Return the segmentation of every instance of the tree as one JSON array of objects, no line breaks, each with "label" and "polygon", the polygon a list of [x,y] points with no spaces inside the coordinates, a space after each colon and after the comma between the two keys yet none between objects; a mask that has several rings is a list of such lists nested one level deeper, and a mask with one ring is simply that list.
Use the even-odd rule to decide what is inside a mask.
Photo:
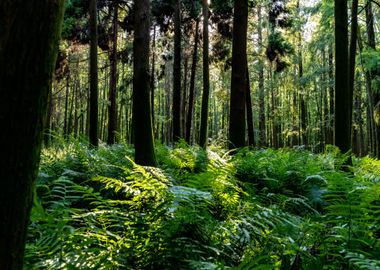
[{"label": "tree", "polygon": [[34,183],[37,175],[44,119],[46,115],[48,96],[52,83],[52,76],[57,56],[58,45],[63,17],[64,0],[44,1],[31,0],[27,1],[13,0],[13,1],[0,1],[0,23],[1,27],[0,36],[0,124],[2,128],[0,138],[3,143],[0,159],[0,177],[2,184],[0,195],[0,268],[7,270],[23,269],[24,246],[32,202]]},{"label": "tree", "polygon": [[97,19],[97,0],[90,0],[89,12],[90,16],[90,22],[89,20],[90,28],[90,75],[89,80],[90,90],[90,127],[89,134],[90,144],[95,147],[99,146],[98,145],[98,53],[97,46],[98,42]]},{"label": "tree", "polygon": [[117,106],[116,102],[117,88],[117,48],[118,26],[118,4],[119,3],[115,2],[113,7],[112,40],[112,49],[109,56],[110,60],[110,79],[109,100],[108,111],[109,115],[108,124],[108,133],[107,144],[111,144],[115,143],[115,137],[117,129]]},{"label": "tree", "polygon": [[[370,116],[370,120],[372,128],[371,132],[372,136],[373,144],[372,150],[374,155],[378,158],[380,158],[380,121],[375,119],[375,115],[380,115],[380,91],[376,91],[376,89],[372,89],[372,81],[375,77],[377,73],[373,71],[375,70],[371,70],[366,72],[366,77],[368,93],[368,98],[371,108],[369,108]],[[368,44],[372,50],[376,51],[376,43],[374,27],[374,18],[372,9],[372,5],[371,1],[368,1],[365,8],[366,12],[366,28]]]},{"label": "tree", "polygon": [[175,5],[174,20],[174,53],[173,76],[173,106],[172,110],[173,132],[173,138],[174,142],[178,142],[181,137],[181,0],[177,0]]},{"label": "tree", "polygon": [[189,103],[187,116],[186,125],[186,134],[185,138],[187,143],[191,144],[191,131],[192,127],[194,110],[195,96],[195,79],[197,66],[198,56],[199,31],[199,20],[197,17],[195,27],[194,33],[195,31],[194,38],[194,46],[192,63],[190,80],[189,97]]},{"label": "tree", "polygon": [[[351,100],[351,113],[353,109],[353,96],[354,90],[355,74],[356,54],[357,46],[358,24],[358,0],[353,0],[352,2],[351,17],[351,34],[350,38],[349,55],[349,72],[348,91],[350,95],[348,98]],[[349,119],[351,126],[352,124],[352,112]]]},{"label": "tree", "polygon": [[208,117],[209,97],[210,86],[209,75],[209,33],[208,29],[209,21],[209,13],[208,0],[203,0],[202,11],[203,9],[203,85],[202,108],[201,117],[200,136],[199,145],[204,148],[206,148],[207,144]]},{"label": "tree", "polygon": [[[259,81],[259,131],[260,129],[259,144],[261,146],[266,146],[267,143],[266,138],[266,128],[265,107],[265,98],[264,77],[264,65],[261,57],[260,57],[258,65]],[[262,24],[261,9],[261,5],[259,4],[257,5],[258,23],[258,42],[259,46],[261,46],[263,38],[262,37]]]},{"label": "tree", "polygon": [[247,60],[247,36],[248,14],[248,0],[235,0],[234,7],[233,32],[232,64],[231,84],[230,111],[229,138],[231,149],[245,146],[245,128],[246,130],[245,111],[246,102],[245,100],[246,82],[247,78],[246,74]]},{"label": "tree", "polygon": [[247,65],[246,72],[246,85],[245,89],[246,101],[246,110],[248,137],[248,144],[250,147],[254,147],[255,145],[254,129],[253,118],[253,114],[251,97],[250,78],[248,66]]},{"label": "tree", "polygon": [[352,108],[352,95],[350,92],[348,85],[349,72],[348,67],[348,34],[347,23],[348,19],[347,8],[347,1],[343,0],[335,0],[334,15],[335,13],[335,56],[336,54],[335,63],[335,145],[344,153],[348,152],[351,148],[351,130]]},{"label": "tree", "polygon": [[134,31],[133,54],[134,55],[133,66],[133,125],[135,149],[135,162],[140,165],[155,166],[156,164],[152,126],[150,92],[149,67],[150,35],[150,0],[134,0]]}]

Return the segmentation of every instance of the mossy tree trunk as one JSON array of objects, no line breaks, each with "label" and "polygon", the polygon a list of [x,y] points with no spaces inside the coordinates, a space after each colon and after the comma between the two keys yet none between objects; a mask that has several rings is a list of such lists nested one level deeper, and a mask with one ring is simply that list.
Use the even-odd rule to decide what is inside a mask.
[{"label": "mossy tree trunk", "polygon": [[150,34],[150,0],[135,0],[134,5],[135,10],[134,11],[135,17],[133,51],[134,58],[133,67],[133,125],[135,152],[135,162],[140,165],[155,166],[156,162],[154,148],[154,143],[152,126],[150,93],[149,66]]},{"label": "mossy tree trunk", "polygon": [[42,138],[43,123],[46,115],[48,96],[52,83],[52,74],[54,70],[63,15],[64,0],[36,1],[7,0],[0,2],[0,105],[0,124],[2,128],[0,139],[3,144],[0,157],[0,177],[1,181],[0,202],[0,268],[6,270],[22,269],[27,226],[29,221],[34,184],[37,174]]}]

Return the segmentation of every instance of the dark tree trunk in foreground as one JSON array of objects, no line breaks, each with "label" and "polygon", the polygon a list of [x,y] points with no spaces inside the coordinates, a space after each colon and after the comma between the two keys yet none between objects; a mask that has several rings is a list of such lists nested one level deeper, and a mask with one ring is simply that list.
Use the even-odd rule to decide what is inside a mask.
[{"label": "dark tree trunk in foreground", "polygon": [[97,46],[98,42],[97,25],[97,0],[90,0],[90,5],[89,9],[90,17],[90,77],[89,75],[90,83],[89,81],[90,89],[90,127],[89,134],[90,144],[95,147],[99,146],[98,145],[98,55]]},{"label": "dark tree trunk in foreground", "polygon": [[189,95],[189,102],[187,115],[186,126],[186,142],[190,144],[191,142],[191,134],[193,119],[194,110],[195,94],[195,78],[197,65],[198,55],[199,32],[198,27],[199,29],[199,19],[197,19],[196,22],[195,28],[194,47],[192,63],[191,72],[190,82]]},{"label": "dark tree trunk in foreground", "polygon": [[343,0],[335,0],[335,5],[334,9],[335,13],[335,56],[336,54],[335,62],[335,145],[344,153],[348,152],[351,148],[351,130],[352,108],[352,100],[348,84],[349,73],[348,66],[348,33],[347,24],[348,20],[347,9],[347,1]]},{"label": "dark tree trunk in foreground", "polygon": [[173,76],[173,106],[172,110],[173,132],[173,141],[178,142],[181,137],[181,12],[180,14],[181,8],[181,4],[180,0],[177,0],[175,5],[174,24],[174,53]]},{"label": "dark tree trunk in foreground", "polygon": [[245,121],[245,96],[246,78],[247,56],[246,52],[247,48],[247,30],[248,8],[248,0],[235,0],[234,7],[233,32],[232,64],[231,85],[230,114],[229,136],[230,146],[229,144],[230,149],[245,147],[245,132],[246,128]]},{"label": "dark tree trunk in foreground", "polygon": [[37,173],[41,146],[43,125],[46,114],[48,97],[52,82],[52,76],[57,54],[63,12],[64,0],[41,1],[33,0],[25,1],[13,0],[0,2],[0,83],[0,125],[2,129],[0,133],[0,139],[3,144],[0,157],[0,178],[2,182],[0,194],[0,269],[9,270],[16,270],[23,269],[23,260],[26,231],[30,214],[34,184]]},{"label": "dark tree trunk in foreground", "polygon": [[113,9],[114,7],[113,20],[113,36],[112,40],[113,40],[112,50],[110,56],[110,84],[109,101],[108,114],[109,112],[108,127],[108,133],[107,144],[111,144],[115,143],[116,139],[117,125],[117,106],[116,102],[117,94],[117,44],[118,22],[118,5],[119,4],[115,3]]},{"label": "dark tree trunk in foreground", "polygon": [[134,4],[135,10],[134,9],[135,17],[133,51],[134,58],[133,69],[133,125],[135,152],[135,162],[140,165],[155,166],[156,164],[154,149],[154,143],[152,127],[150,94],[149,67],[150,33],[150,0],[135,0]]},{"label": "dark tree trunk in foreground", "polygon": [[247,66],[246,71],[246,88],[245,86],[246,92],[246,111],[248,135],[248,144],[250,147],[254,147],[255,145],[254,131],[253,120],[253,115],[251,97],[251,91],[250,86],[249,71]]},{"label": "dark tree trunk in foreground", "polygon": [[203,0],[203,59],[203,85],[202,108],[201,117],[200,136],[199,145],[205,149],[207,145],[207,140],[208,118],[209,96],[210,85],[209,76],[209,38],[208,23],[209,19],[208,0]]}]

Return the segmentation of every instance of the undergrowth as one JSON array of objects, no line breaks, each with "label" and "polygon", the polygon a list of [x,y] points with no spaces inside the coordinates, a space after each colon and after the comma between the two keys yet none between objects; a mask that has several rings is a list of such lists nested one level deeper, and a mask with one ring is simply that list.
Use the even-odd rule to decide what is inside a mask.
[{"label": "undergrowth", "polygon": [[157,149],[158,168],[137,166],[133,161],[133,149],[127,145],[101,146],[97,149],[90,149],[80,142],[71,142],[43,150],[26,246],[25,269],[380,269],[380,162],[371,158],[355,159],[351,174],[338,169],[345,159],[333,148],[329,148],[324,154],[316,155],[304,150],[252,150],[244,149],[232,156],[224,150],[215,146],[210,147],[207,151],[181,143],[174,149],[159,145]]}]

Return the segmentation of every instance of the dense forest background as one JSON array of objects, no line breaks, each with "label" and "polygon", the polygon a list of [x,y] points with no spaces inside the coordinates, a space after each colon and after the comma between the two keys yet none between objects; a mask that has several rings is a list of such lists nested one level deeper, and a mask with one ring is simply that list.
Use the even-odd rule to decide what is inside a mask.
[{"label": "dense forest background", "polygon": [[[247,30],[247,79],[239,78],[241,82],[247,80],[247,92],[238,93],[248,103],[245,145],[280,148],[299,145],[316,152],[321,152],[327,144],[333,144],[335,97],[340,104],[351,98],[343,94],[335,96],[334,87],[334,3],[330,1],[261,1],[248,3]],[[174,1],[152,1],[152,17],[149,74],[154,138],[166,144],[170,144],[178,140],[172,137],[184,138],[187,142],[203,145],[206,138],[228,147],[230,114],[235,114],[236,108],[230,113],[233,22],[233,1],[216,1],[206,9],[209,19],[205,23],[201,1],[182,1],[180,7],[176,7]],[[97,103],[98,139],[109,144],[118,141],[133,142],[132,108],[133,56],[133,1],[98,1],[98,44],[99,48],[98,77],[99,97]],[[90,130],[90,115],[89,54],[88,5],[87,1],[67,1],[63,33],[55,75],[54,86],[51,94],[45,141],[54,140],[54,136],[49,136],[49,131],[75,137],[88,137]],[[355,39],[357,44],[353,93],[352,151],[361,157],[368,154],[378,157],[378,114],[377,79],[379,57],[376,49],[378,5],[369,1],[358,4],[357,33]],[[175,8],[179,8],[180,30],[175,32]],[[244,62],[237,62],[237,69],[243,70]],[[350,17],[348,23],[351,28],[354,17]],[[202,98],[208,99],[207,106],[202,103]],[[232,116],[232,122],[239,122],[238,118]],[[202,120],[206,126],[201,132]],[[204,129],[208,133],[201,138]],[[174,39],[180,35],[176,45]],[[205,65],[209,70],[202,70]]]},{"label": "dense forest background", "polygon": [[2,143],[0,161],[0,269],[257,269],[380,269],[380,67],[379,38],[380,3],[375,0],[124,0],[5,0],[0,2],[0,137]]}]

